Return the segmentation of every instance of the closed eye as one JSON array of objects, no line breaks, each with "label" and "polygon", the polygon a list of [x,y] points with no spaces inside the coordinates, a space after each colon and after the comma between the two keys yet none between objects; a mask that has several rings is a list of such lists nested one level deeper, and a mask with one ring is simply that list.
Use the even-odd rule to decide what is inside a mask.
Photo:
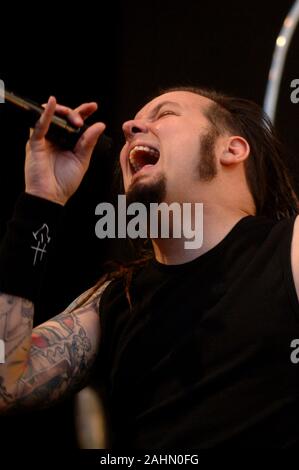
[{"label": "closed eye", "polygon": [[176,113],[172,111],[168,110],[166,110],[158,114],[157,119],[158,119],[164,116],[171,115],[175,115]]}]

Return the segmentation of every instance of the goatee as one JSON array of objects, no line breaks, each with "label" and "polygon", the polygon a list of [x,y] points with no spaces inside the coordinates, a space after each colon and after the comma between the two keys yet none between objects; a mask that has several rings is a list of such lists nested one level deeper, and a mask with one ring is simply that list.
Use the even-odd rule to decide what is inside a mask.
[{"label": "goatee", "polygon": [[130,186],[126,195],[127,205],[133,203],[138,202],[143,204],[149,209],[151,203],[156,203],[160,204],[165,199],[166,193],[166,180],[165,176],[160,174],[155,181],[147,183],[138,182],[134,183]]}]

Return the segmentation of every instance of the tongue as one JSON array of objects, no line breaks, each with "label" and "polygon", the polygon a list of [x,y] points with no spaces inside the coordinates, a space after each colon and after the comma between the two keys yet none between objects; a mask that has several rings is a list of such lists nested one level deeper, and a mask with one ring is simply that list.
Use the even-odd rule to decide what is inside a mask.
[{"label": "tongue", "polygon": [[137,174],[138,172],[138,174],[148,169],[153,168],[154,165],[152,164],[147,164],[143,166],[138,170],[137,171],[135,174]]},{"label": "tongue", "polygon": [[154,156],[152,155],[147,152],[140,151],[137,155],[137,159],[138,159],[141,165],[154,165],[159,160]]}]

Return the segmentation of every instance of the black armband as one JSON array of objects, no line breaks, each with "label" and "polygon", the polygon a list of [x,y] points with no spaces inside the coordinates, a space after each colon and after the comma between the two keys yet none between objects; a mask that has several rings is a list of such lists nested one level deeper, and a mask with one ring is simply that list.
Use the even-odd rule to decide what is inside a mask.
[{"label": "black armband", "polygon": [[19,197],[15,206],[12,218],[8,223],[6,233],[0,245],[0,291],[9,294],[25,298],[34,302],[39,292],[50,245],[51,245],[58,223],[63,211],[63,206],[57,203],[26,193],[22,193]]}]

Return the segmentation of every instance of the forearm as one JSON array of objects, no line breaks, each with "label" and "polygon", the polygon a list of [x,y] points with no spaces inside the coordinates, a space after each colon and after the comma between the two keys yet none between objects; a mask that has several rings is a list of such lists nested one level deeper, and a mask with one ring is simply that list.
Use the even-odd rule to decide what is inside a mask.
[{"label": "forearm", "polygon": [[6,350],[6,360],[4,364],[0,364],[0,413],[28,408],[39,408],[46,407],[66,396],[66,392],[73,393],[85,385],[89,372],[97,354],[100,342],[99,304],[102,294],[110,281],[105,281],[96,291],[93,287],[74,300],[66,310],[52,319],[32,330],[33,302],[5,294],[0,294],[0,299],[2,312],[0,325],[1,333],[5,338]]},{"label": "forearm", "polygon": [[62,209],[60,205],[26,194],[22,194],[17,201],[12,218],[8,224],[6,233],[1,242],[0,251],[0,337],[5,351],[4,364],[0,364],[0,407],[17,395],[16,387],[20,376],[24,374],[28,361],[31,342],[34,308],[34,302],[38,295],[48,252]]},{"label": "forearm", "polygon": [[[99,335],[98,306],[99,296],[95,296],[84,306],[74,312],[67,310],[44,324],[32,330],[32,316],[33,308],[31,302],[15,298],[13,302],[14,305],[8,317],[7,326],[8,336],[6,340],[8,350],[6,356],[6,363],[0,366],[1,387],[0,398],[0,411],[6,411],[28,407],[45,407],[61,398],[67,390],[72,392],[82,385],[95,358],[99,343]],[[18,335],[14,334],[13,321],[19,322]]]},{"label": "forearm", "polygon": [[7,223],[7,229],[5,235],[1,241],[0,248],[0,292],[31,300],[34,304],[38,296],[50,248],[55,237],[55,233],[63,212],[63,206],[42,198],[36,197],[26,193],[22,193],[17,200],[11,220]]},{"label": "forearm", "polygon": [[56,100],[52,96],[36,125],[26,146],[25,175],[26,191],[31,194],[23,194],[17,203],[14,215],[8,226],[8,230],[0,247],[0,292],[2,292],[0,311],[2,322],[0,337],[5,343],[6,355],[4,364],[0,365],[0,405],[2,409],[18,408],[27,404],[39,406],[59,398],[66,389],[71,390],[82,380],[92,361],[99,343],[98,294],[75,311],[68,309],[57,317],[32,331],[33,305],[38,296],[50,242],[52,242],[56,222],[60,217],[63,206],[74,193],[80,184],[87,169],[95,145],[105,126],[102,122],[89,127],[79,139],[72,151],[60,149],[46,138],[53,115],[58,111],[77,126],[83,125],[84,119],[93,113],[98,106],[94,103],[86,103],[73,110],[56,104]]}]

